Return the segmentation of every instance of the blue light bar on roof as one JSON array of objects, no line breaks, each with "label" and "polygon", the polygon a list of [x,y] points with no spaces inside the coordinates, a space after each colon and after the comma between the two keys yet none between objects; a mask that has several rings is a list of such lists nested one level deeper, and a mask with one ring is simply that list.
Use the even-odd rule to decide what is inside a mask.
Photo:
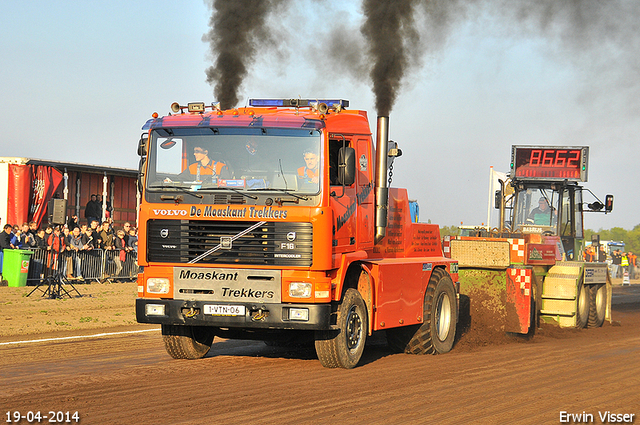
[{"label": "blue light bar on roof", "polygon": [[345,108],[349,106],[349,101],[341,99],[249,99],[249,105],[255,107],[309,107],[315,103],[317,104],[324,103],[331,108],[335,107],[335,105],[339,105],[341,108]]},{"label": "blue light bar on roof", "polygon": [[151,124],[156,120],[153,118],[148,120],[147,120],[145,124],[143,125],[142,130],[148,130],[151,126]]}]

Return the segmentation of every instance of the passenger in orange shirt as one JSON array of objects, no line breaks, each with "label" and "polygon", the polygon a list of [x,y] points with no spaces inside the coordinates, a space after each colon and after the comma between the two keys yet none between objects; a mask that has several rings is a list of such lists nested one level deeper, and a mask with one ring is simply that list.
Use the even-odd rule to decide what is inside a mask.
[{"label": "passenger in orange shirt", "polygon": [[318,183],[319,179],[318,162],[317,155],[313,152],[308,150],[304,152],[305,166],[298,168],[297,172],[300,179],[307,183]]}]

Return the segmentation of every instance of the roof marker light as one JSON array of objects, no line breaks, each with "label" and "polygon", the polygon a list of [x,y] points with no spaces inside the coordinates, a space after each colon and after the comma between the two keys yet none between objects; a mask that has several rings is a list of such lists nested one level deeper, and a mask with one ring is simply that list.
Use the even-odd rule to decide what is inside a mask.
[{"label": "roof marker light", "polygon": [[313,103],[318,105],[322,103],[326,104],[330,108],[338,108],[343,109],[349,106],[349,101],[342,99],[249,99],[249,106],[260,107],[313,107]]}]

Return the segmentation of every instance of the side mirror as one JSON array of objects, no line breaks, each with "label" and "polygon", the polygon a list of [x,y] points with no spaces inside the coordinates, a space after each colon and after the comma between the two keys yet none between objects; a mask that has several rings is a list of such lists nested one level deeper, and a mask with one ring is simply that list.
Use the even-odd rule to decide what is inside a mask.
[{"label": "side mirror", "polygon": [[496,209],[500,209],[502,197],[502,191],[500,190],[496,190],[494,197],[494,208]]},{"label": "side mirror", "polygon": [[387,166],[388,168],[392,166],[396,157],[398,157],[402,156],[402,150],[398,147],[398,143],[394,141],[390,140],[388,142],[388,150],[387,148],[388,153]]},{"label": "side mirror", "polygon": [[139,154],[137,155],[142,157],[147,156],[148,150],[148,144],[147,146],[148,138],[148,134],[144,133],[141,137],[139,141],[138,149],[137,153]]},{"label": "side mirror", "polygon": [[613,195],[609,194],[610,195],[606,195],[605,202],[605,212],[611,212],[613,209],[613,199],[614,199]]},{"label": "side mirror", "polygon": [[344,147],[340,149],[338,155],[338,183],[342,185],[348,186],[352,185],[355,181],[356,165],[356,158],[355,149],[351,147]]},{"label": "side mirror", "polygon": [[137,184],[138,186],[138,190],[141,194],[143,192],[143,188],[144,186],[143,182],[144,176],[144,166],[146,161],[146,157],[142,156],[139,163],[139,168]]}]

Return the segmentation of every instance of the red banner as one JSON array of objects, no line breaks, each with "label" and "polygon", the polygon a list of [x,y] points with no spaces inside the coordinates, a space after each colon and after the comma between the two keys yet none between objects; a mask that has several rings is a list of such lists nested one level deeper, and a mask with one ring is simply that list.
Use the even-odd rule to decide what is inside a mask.
[{"label": "red banner", "polygon": [[28,221],[29,213],[29,196],[31,184],[31,168],[25,165],[15,164],[9,164],[8,170],[9,174],[7,214],[7,223],[20,225]]},{"label": "red banner", "polygon": [[33,182],[31,194],[30,213],[30,218],[37,223],[37,226],[40,227],[47,209],[47,203],[51,198],[62,181],[63,177],[61,172],[52,167],[46,166],[32,166],[33,174]]}]

